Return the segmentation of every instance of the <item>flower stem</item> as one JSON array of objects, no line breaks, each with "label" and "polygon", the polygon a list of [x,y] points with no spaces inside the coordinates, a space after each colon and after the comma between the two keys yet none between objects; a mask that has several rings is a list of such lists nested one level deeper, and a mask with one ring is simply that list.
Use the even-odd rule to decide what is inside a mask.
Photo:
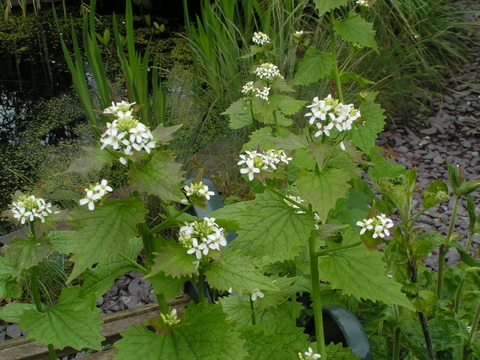
[{"label": "flower stem", "polygon": [[249,297],[251,313],[252,325],[256,325],[256,319],[255,312],[254,303],[251,297],[251,296]]},{"label": "flower stem", "polygon": [[330,18],[330,47],[333,64],[334,80],[337,91],[337,97],[340,103],[343,103],[343,95],[338,67],[337,60],[335,44],[334,18],[333,10],[332,12],[331,10],[329,14]]},{"label": "flower stem", "polygon": [[399,360],[400,358],[400,337],[401,331],[399,327],[398,328],[398,324],[400,320],[400,315],[398,305],[394,304],[393,306],[394,320],[395,322],[394,339],[393,360]]},{"label": "flower stem", "polygon": [[119,252],[116,253],[116,254],[121,257],[132,265],[141,273],[145,275],[148,273],[148,270],[142,266],[132,259],[125,255]]},{"label": "flower stem", "polygon": [[314,315],[315,330],[316,336],[317,350],[321,357],[321,358],[325,360],[327,358],[325,344],[325,339],[323,325],[323,319],[321,299],[319,281],[318,258],[315,250],[316,246],[316,231],[312,229],[309,241],[310,269],[310,276],[312,291],[312,295]]},{"label": "flower stem", "polygon": [[439,299],[441,299],[442,290],[443,286],[444,274],[445,262],[445,258],[449,245],[457,217],[458,208],[461,198],[455,195],[455,201],[453,209],[451,221],[445,241],[445,244],[441,245],[439,249],[438,260],[438,264],[437,285],[436,294]]},{"label": "flower stem", "polygon": [[[30,278],[31,282],[32,292],[34,303],[38,312],[45,312],[42,305],[38,288],[38,281],[37,270],[38,272],[37,266],[33,266],[30,270]],[[47,344],[49,355],[51,360],[56,360],[57,358],[54,348],[52,344]],[[32,237],[35,241],[35,232],[34,223],[32,220],[30,223],[30,228],[32,235]]]},{"label": "flower stem", "polygon": [[198,291],[198,301],[200,302],[204,300],[205,298],[205,294],[204,290],[205,284],[205,276],[202,267],[200,266],[198,270],[199,270],[198,281],[197,285]]},{"label": "flower stem", "polygon": [[343,246],[339,246],[331,249],[320,250],[315,252],[315,254],[317,257],[322,256],[335,252],[341,251],[355,247],[360,245],[363,243],[360,241],[355,243]]}]

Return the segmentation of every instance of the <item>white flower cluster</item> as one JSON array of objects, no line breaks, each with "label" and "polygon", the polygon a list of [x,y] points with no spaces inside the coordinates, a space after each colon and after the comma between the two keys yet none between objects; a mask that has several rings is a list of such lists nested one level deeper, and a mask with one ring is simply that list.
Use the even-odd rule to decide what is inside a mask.
[{"label": "white flower cluster", "polygon": [[368,0],[357,0],[356,3],[357,4],[364,7],[369,7]]},{"label": "white flower cluster", "polygon": [[[134,151],[140,152],[144,150],[148,153],[155,148],[156,143],[153,140],[153,136],[148,127],[134,118],[131,110],[129,110],[135,103],[120,102],[122,103],[112,103],[112,107],[106,108],[103,113],[115,119],[111,122],[107,123],[107,129],[102,135],[100,141],[102,144],[101,150],[110,145],[113,150],[120,151],[126,156],[130,156],[134,155]],[[123,156],[118,159],[123,165],[127,165],[127,161]]]},{"label": "white flower cluster", "polygon": [[226,246],[227,244],[224,234],[224,229],[219,227],[215,222],[215,218],[205,218],[201,221],[197,221],[190,223],[186,221],[184,226],[180,228],[179,236],[179,240],[184,247],[188,249],[187,254],[194,254],[199,261],[202,257],[202,254],[206,256],[210,250],[220,250],[220,246]]},{"label": "white flower cluster", "polygon": [[108,192],[112,192],[113,190],[108,184],[107,180],[103,179],[100,183],[90,185],[88,188],[85,188],[86,198],[80,199],[78,204],[82,206],[88,204],[88,210],[93,211],[95,207],[95,203],[101,200]]},{"label": "white flower cluster", "polygon": [[255,82],[251,81],[245,84],[242,89],[242,93],[246,94],[248,96],[255,95],[255,96],[267,101],[269,100],[268,97],[270,93],[271,88],[269,87],[263,87],[262,89],[254,87],[254,83]]},{"label": "white flower cluster", "polygon": [[277,165],[287,165],[293,159],[287,156],[283,150],[274,150],[272,149],[262,153],[255,151],[246,151],[245,155],[240,155],[240,160],[236,165],[245,165],[246,167],[240,169],[240,174],[248,174],[249,181],[253,181],[255,174],[265,171],[271,172],[277,169]]},{"label": "white flower cluster", "polygon": [[161,317],[164,323],[168,326],[174,326],[180,323],[180,319],[177,316],[177,309],[172,309],[170,313],[171,314],[160,314]]},{"label": "white flower cluster", "polygon": [[256,68],[254,72],[254,74],[258,76],[261,79],[268,82],[272,82],[279,78],[283,78],[277,66],[273,64],[269,63],[264,63]]},{"label": "white flower cluster", "polygon": [[373,218],[365,219],[363,221],[359,221],[355,224],[363,228],[360,231],[360,235],[363,235],[367,231],[373,232],[372,238],[376,238],[378,237],[383,238],[390,235],[390,231],[388,230],[394,226],[392,219],[387,218],[385,214],[380,214]]},{"label": "white flower cluster", "polygon": [[51,209],[52,205],[51,203],[47,203],[43,198],[37,198],[33,195],[27,196],[22,194],[17,201],[12,203],[12,211],[14,215],[14,218],[18,220],[21,224],[25,224],[27,220],[31,222],[35,221],[35,217],[36,218],[40,219],[42,223],[45,223],[45,217],[52,213]]},{"label": "white flower cluster", "polygon": [[270,43],[271,41],[269,37],[265,33],[261,32],[255,32],[253,37],[252,40],[253,43],[258,45],[262,46],[267,43]]},{"label": "white flower cluster", "polygon": [[193,182],[184,186],[184,190],[186,194],[190,199],[191,203],[198,203],[198,202],[202,203],[206,201],[206,200],[210,200],[210,197],[215,195],[214,191],[209,191],[209,190],[208,186],[203,184],[201,181],[196,183]]},{"label": "white flower cluster", "polygon": [[329,95],[321,101],[318,97],[314,97],[312,104],[307,106],[312,111],[304,115],[309,118],[309,124],[317,127],[318,131],[313,135],[316,137],[323,135],[330,136],[330,131],[334,128],[341,132],[351,130],[353,122],[361,116],[360,110],[354,108],[353,104],[346,105],[341,103]]},{"label": "white flower cluster", "polygon": [[319,354],[314,353],[312,348],[310,347],[309,346],[308,351],[306,351],[303,355],[300,351],[297,355],[299,360],[316,360],[321,358],[321,355]]}]

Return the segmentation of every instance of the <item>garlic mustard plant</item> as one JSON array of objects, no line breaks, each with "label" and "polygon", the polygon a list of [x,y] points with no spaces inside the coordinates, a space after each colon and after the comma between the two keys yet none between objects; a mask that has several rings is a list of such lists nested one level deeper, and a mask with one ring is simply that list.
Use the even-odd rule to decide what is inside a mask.
[{"label": "garlic mustard plant", "polygon": [[251,181],[255,178],[255,174],[266,173],[271,173],[277,170],[277,166],[283,166],[288,165],[292,158],[288,156],[283,150],[277,150],[271,149],[265,152],[247,151],[239,156],[241,160],[236,164],[245,166],[240,169],[240,173],[248,176],[249,181]]},{"label": "garlic mustard plant", "polygon": [[187,254],[194,254],[199,261],[204,257],[208,255],[210,250],[216,251],[220,251],[220,247],[225,247],[227,244],[225,237],[224,229],[219,227],[215,222],[215,218],[204,218],[204,220],[192,222],[185,222],[183,226],[180,229],[179,236],[179,240],[183,247],[187,248]]},{"label": "garlic mustard plant", "polygon": [[51,214],[52,212],[51,208],[52,204],[46,201],[42,198],[37,198],[33,195],[28,196],[26,195],[21,195],[17,201],[13,202],[11,206],[11,210],[13,213],[13,217],[21,224],[25,224],[26,220],[32,222],[38,219],[43,223],[45,223],[45,218]]},{"label": "garlic mustard plant", "polygon": [[265,33],[261,32],[255,32],[253,36],[252,41],[253,43],[258,45],[263,46],[263,45],[271,42],[270,38]]},{"label": "garlic mustard plant", "polygon": [[366,233],[371,233],[373,239],[378,237],[383,238],[390,235],[390,231],[388,229],[392,228],[394,225],[393,221],[384,214],[380,214],[372,218],[362,220],[364,221],[359,221],[355,224],[361,227],[360,236]]},{"label": "garlic mustard plant", "polygon": [[79,205],[83,206],[88,204],[88,209],[92,212],[95,208],[95,203],[99,202],[108,192],[112,192],[113,190],[108,184],[107,180],[103,179],[100,183],[92,184],[87,188],[85,188],[85,192],[86,196],[85,198],[79,200]]}]

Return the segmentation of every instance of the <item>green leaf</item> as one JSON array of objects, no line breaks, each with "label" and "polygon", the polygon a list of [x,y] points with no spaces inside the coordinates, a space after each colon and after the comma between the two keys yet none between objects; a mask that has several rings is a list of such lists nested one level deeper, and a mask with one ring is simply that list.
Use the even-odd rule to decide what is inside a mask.
[{"label": "green leaf", "polygon": [[293,86],[300,85],[308,85],[322,79],[326,76],[329,75],[333,67],[333,62],[332,58],[330,54],[326,54],[320,53],[312,49],[308,49],[303,58],[298,68],[294,79],[288,83]]},{"label": "green leaf", "polygon": [[53,247],[53,250],[59,253],[64,254],[68,254],[72,253],[74,249],[76,244],[74,240],[74,232],[66,230],[67,231],[53,231],[48,234],[48,238]]},{"label": "green leaf", "polygon": [[367,85],[374,85],[375,83],[376,82],[367,79],[355,73],[351,72],[343,72],[340,77],[340,80],[342,84],[348,83],[351,80],[355,81],[356,83],[362,87],[366,86]]},{"label": "green leaf", "polygon": [[20,319],[19,320],[20,315],[25,311],[23,310],[31,309],[35,309],[35,305],[34,304],[22,303],[13,303],[7,305],[0,310],[0,319],[10,323],[19,323]]},{"label": "green leaf", "polygon": [[346,6],[348,2],[348,0],[314,0],[314,2],[316,6],[317,11],[319,12],[319,16],[321,16],[330,11],[334,9],[339,8],[342,6]]},{"label": "green leaf", "polygon": [[442,202],[445,202],[449,200],[449,193],[448,186],[441,180],[435,180],[426,187],[422,201],[424,208],[427,209],[436,205]]},{"label": "green leaf", "polygon": [[52,250],[52,247],[47,238],[43,237],[39,239],[25,239],[18,237],[14,237],[9,243],[7,248],[6,255],[15,269],[11,275],[18,278],[23,270],[27,270],[34,266],[51,254]]},{"label": "green leaf", "polygon": [[98,314],[102,309],[93,307],[85,300],[78,298],[79,287],[72,287],[63,289],[57,305],[53,307],[45,309],[45,312],[39,312],[34,309],[26,309],[20,317],[20,321],[19,328],[25,331],[30,330],[26,339],[34,339],[38,342],[42,342],[46,344],[52,344],[62,349],[69,345],[77,350],[85,348],[99,350],[103,349],[101,343],[105,338],[99,335],[101,328],[102,320]]},{"label": "green leaf", "polygon": [[296,326],[286,314],[278,313],[273,317],[269,318],[269,322],[241,328],[242,336],[246,341],[245,347],[248,349],[249,353],[248,359],[257,360],[271,359],[282,360],[289,360],[293,358],[292,355],[296,353],[300,349],[307,350],[310,344],[307,340],[308,335],[304,333],[302,329]]},{"label": "green leaf", "polygon": [[231,327],[226,320],[227,315],[223,313],[220,305],[213,305],[203,302],[197,305],[190,303],[185,310],[185,321],[188,325],[179,328],[164,336],[149,330],[144,325],[138,326],[132,325],[130,329],[120,334],[124,337],[115,344],[119,351],[116,360],[129,360],[139,358],[143,360],[156,360],[160,359],[179,360],[191,359],[196,360],[221,360],[226,359],[239,360],[244,359],[247,354],[243,347],[245,341],[240,338],[240,333],[233,331]]},{"label": "green leaf", "polygon": [[442,294],[440,299],[445,299],[453,302],[455,298],[458,288],[462,285],[466,275],[465,271],[456,266],[450,266],[445,269],[444,276],[444,282]]},{"label": "green leaf", "polygon": [[173,135],[176,131],[182,127],[182,124],[168,127],[164,127],[163,124],[160,124],[151,132],[153,136],[153,140],[158,142],[162,144],[167,144],[169,141],[173,139]]},{"label": "green leaf", "polygon": [[97,142],[95,145],[96,146],[84,147],[81,157],[74,160],[69,167],[64,173],[76,172],[82,174],[86,174],[92,171],[100,171],[104,166],[113,162],[118,159],[113,155],[106,149],[102,150]]},{"label": "green leaf", "polygon": [[[84,297],[88,294],[93,293],[97,296],[105,294],[111,287],[116,278],[121,275],[138,269],[122,257],[116,254],[112,254],[106,259],[100,263],[94,268],[84,272],[84,280],[81,291],[79,294],[80,297]],[[121,250],[120,253],[135,261],[138,255],[143,248],[143,244],[140,238],[133,238],[129,240],[127,247]]]},{"label": "green leaf", "polygon": [[242,148],[242,152],[246,151],[250,151],[253,149],[257,149],[257,147],[265,151],[271,149],[275,148],[273,140],[276,139],[272,135],[272,129],[269,127],[263,127],[260,129],[256,130],[249,135],[250,140],[244,144]]},{"label": "green leaf", "polygon": [[315,160],[320,170],[323,170],[324,165],[324,161],[331,155],[333,150],[332,146],[328,143],[317,144],[317,143],[312,142],[311,141],[309,150],[312,156]]},{"label": "green leaf", "polygon": [[335,207],[337,200],[346,196],[346,193],[350,186],[347,182],[350,180],[350,176],[342,170],[338,169],[328,169],[319,173],[304,171],[298,175],[298,179],[294,184],[302,192],[302,198],[309,202],[312,206],[314,211],[317,211],[320,218],[324,221],[327,219],[329,211]]},{"label": "green leaf", "polygon": [[177,242],[170,242],[168,245],[162,248],[162,252],[155,254],[154,264],[152,265],[151,272],[144,279],[148,279],[154,275],[162,272],[170,276],[175,277],[190,276],[194,274],[198,274],[198,270],[196,268],[197,257],[193,254],[187,254],[187,249]]},{"label": "green leaf", "polygon": [[478,266],[478,264],[477,260],[473,259],[458,242],[453,241],[449,243],[449,246],[456,248],[460,256],[461,261],[470,266],[474,267]]},{"label": "green leaf", "polygon": [[229,116],[230,126],[231,129],[239,129],[248,126],[252,125],[252,116],[250,110],[250,105],[244,98],[240,98],[229,106],[226,111],[220,115],[225,115]]},{"label": "green leaf", "polygon": [[232,248],[246,250],[248,254],[254,257],[262,257],[265,255],[269,255],[273,261],[281,261],[287,259],[291,259],[298,253],[301,246],[305,246],[308,242],[308,238],[311,230],[314,226],[314,221],[313,216],[309,216],[305,214],[296,214],[294,209],[286,204],[283,199],[276,195],[268,192],[259,195],[253,200],[246,203],[245,212],[238,215],[237,219],[240,224],[241,229],[237,231],[238,236],[231,244]]},{"label": "green leaf", "polygon": [[217,289],[226,291],[232,288],[235,293],[242,295],[245,293],[251,293],[254,289],[278,291],[278,287],[272,283],[272,279],[261,275],[247,256],[243,255],[241,251],[233,251],[229,248],[221,251],[222,262],[215,262],[209,265],[209,269],[206,273],[206,280],[211,286]]},{"label": "green leaf", "polygon": [[177,297],[183,287],[184,283],[191,279],[186,276],[182,276],[178,278],[174,278],[169,276],[162,272],[150,276],[148,279],[151,283],[154,290],[154,295],[163,295],[165,299],[171,299]]},{"label": "green leaf", "polygon": [[106,201],[100,206],[96,207],[94,211],[90,211],[84,207],[78,209],[72,215],[71,225],[78,231],[74,231],[74,240],[76,244],[74,254],[70,260],[76,264],[67,282],[71,281],[86,269],[114,254],[126,246],[131,238],[137,236],[136,225],[144,221],[144,217],[148,210],[144,208],[144,203],[135,198],[110,201]]},{"label": "green leaf", "polygon": [[372,148],[369,154],[371,161],[374,165],[368,172],[369,178],[374,182],[387,178],[390,179],[406,174],[406,170],[405,167],[392,162],[387,161],[383,156],[379,154],[377,150]]},{"label": "green leaf", "polygon": [[377,138],[379,133],[383,130],[385,123],[385,116],[383,115],[384,111],[379,104],[372,103],[368,104],[361,104],[359,107],[362,117],[367,118],[363,124],[358,123],[354,123],[347,139],[351,137],[351,142],[367,154],[371,148],[375,146],[375,141]]},{"label": "green leaf", "polygon": [[182,186],[181,182],[183,179],[181,169],[182,165],[175,162],[175,158],[167,152],[159,152],[155,153],[149,161],[137,169],[130,169],[128,172],[132,189],[141,192],[145,192],[149,194],[156,195],[163,201],[173,201],[180,202],[185,198],[181,190]]},{"label": "green leaf", "polygon": [[433,250],[437,247],[444,243],[444,239],[442,235],[436,231],[430,231],[420,234],[416,239],[413,245],[412,254],[419,259],[423,259],[425,257]]},{"label": "green leaf", "polygon": [[413,310],[412,304],[401,291],[402,286],[394,280],[386,275],[385,264],[382,260],[383,255],[379,252],[372,252],[368,254],[366,250],[362,247],[357,247],[333,253],[319,258],[319,266],[321,278],[330,282],[332,287],[336,289],[341,289],[343,294],[353,295],[358,299],[362,298],[374,301],[382,301],[388,305],[397,304]]},{"label": "green leaf", "polygon": [[296,114],[299,110],[303,108],[307,102],[307,101],[300,100],[296,100],[290,97],[286,96],[285,96],[283,101],[280,102],[279,107],[280,110],[283,114],[288,115],[292,115]]},{"label": "green leaf", "polygon": [[238,329],[245,325],[251,325],[251,318],[252,314],[250,306],[250,300],[248,296],[241,297],[239,296],[226,296],[218,300],[222,306],[224,313],[228,314],[228,318],[234,325],[236,329]]},{"label": "green leaf", "polygon": [[329,359],[342,360],[360,360],[363,358],[360,356],[354,355],[351,349],[347,347],[343,347],[342,343],[338,343],[336,344],[332,342],[326,347],[326,352],[328,356]]},{"label": "green leaf", "polygon": [[344,20],[336,21],[333,22],[334,29],[344,40],[353,43],[358,43],[363,46],[369,47],[379,53],[377,44],[375,40],[375,35],[376,31],[373,28],[373,23],[369,23],[364,20],[359,14],[354,13],[350,13],[348,18]]}]

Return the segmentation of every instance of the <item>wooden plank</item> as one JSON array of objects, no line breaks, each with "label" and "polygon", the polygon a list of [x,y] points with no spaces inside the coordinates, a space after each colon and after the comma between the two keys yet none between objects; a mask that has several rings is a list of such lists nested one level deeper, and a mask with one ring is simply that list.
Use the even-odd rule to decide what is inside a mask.
[{"label": "wooden plank", "polygon": [[[106,315],[102,317],[103,323],[103,330],[99,333],[107,339],[101,345],[111,345],[122,337],[118,333],[129,329],[130,324],[138,325],[142,324],[145,320],[153,317],[159,314],[159,310],[158,303],[154,303],[135,308]],[[46,346],[41,343],[35,343],[33,339],[27,340],[23,337],[0,342],[0,360],[31,360],[48,359],[48,351]],[[169,306],[176,309],[181,314],[191,298],[187,295],[183,295],[179,297],[168,301]],[[64,356],[78,351],[70,347],[67,347],[62,350],[56,349],[57,356]],[[107,357],[99,359],[111,359]]]}]

